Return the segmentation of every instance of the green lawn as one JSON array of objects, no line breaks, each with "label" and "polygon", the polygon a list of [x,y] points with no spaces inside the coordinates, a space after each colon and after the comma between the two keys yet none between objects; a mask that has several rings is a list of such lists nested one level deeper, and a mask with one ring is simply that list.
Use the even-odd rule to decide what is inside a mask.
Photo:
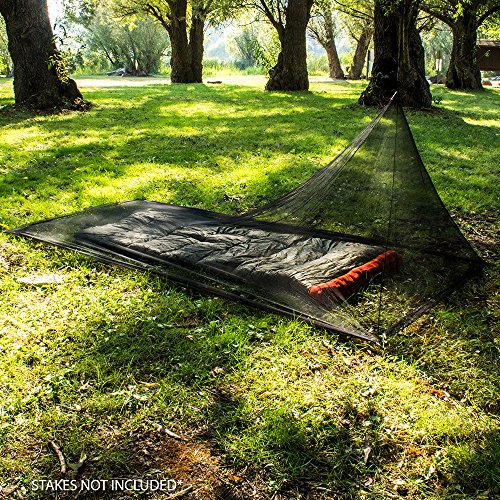
[{"label": "green lawn", "polygon": [[[188,498],[248,498],[256,490],[256,498],[364,498],[498,498],[500,494],[500,366],[498,238],[499,196],[500,88],[478,93],[449,92],[441,87],[433,92],[441,101],[434,112],[408,112],[407,116],[423,159],[448,209],[490,266],[473,281],[380,348],[342,339],[318,329],[216,298],[194,294],[155,277],[105,266],[78,255],[0,233],[0,485],[15,497],[40,498],[30,481],[60,478],[60,462],[46,447],[51,438],[73,463],[86,454],[82,478],[159,477],[180,480]],[[87,79],[82,93],[95,105],[89,112],[42,116],[6,107],[0,111],[0,228],[6,229],[103,203],[142,198],[232,213],[242,212],[289,191],[337,154],[377,113],[354,105],[364,84],[313,82],[310,93],[264,93],[259,79],[249,78],[236,85],[168,85],[96,87]],[[22,278],[55,274],[60,282],[37,285],[23,283]],[[0,80],[0,105],[12,104],[11,81]],[[186,438],[181,442],[158,428],[158,424]]]}]

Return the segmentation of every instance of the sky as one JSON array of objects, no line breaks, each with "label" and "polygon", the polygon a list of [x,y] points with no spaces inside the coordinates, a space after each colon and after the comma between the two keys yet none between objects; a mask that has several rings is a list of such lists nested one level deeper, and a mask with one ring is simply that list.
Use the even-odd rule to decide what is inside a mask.
[{"label": "sky", "polygon": [[49,16],[52,24],[55,22],[56,18],[62,14],[62,0],[47,0],[47,3],[49,12]]}]

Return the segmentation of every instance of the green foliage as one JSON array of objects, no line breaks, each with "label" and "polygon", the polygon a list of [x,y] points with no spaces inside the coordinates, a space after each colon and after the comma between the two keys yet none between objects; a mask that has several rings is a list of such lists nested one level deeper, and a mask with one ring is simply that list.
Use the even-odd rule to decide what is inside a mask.
[{"label": "green foliage", "polygon": [[213,77],[217,77],[229,75],[262,75],[265,71],[260,66],[248,66],[245,64],[241,65],[242,61],[227,62],[214,59],[205,59],[203,62],[203,72],[205,76]]},{"label": "green foliage", "polygon": [[[110,6],[120,17],[124,18],[132,15],[136,15],[152,17],[164,27],[164,28],[172,22],[172,7],[180,8],[181,3],[177,0],[173,0],[169,3],[164,0],[123,0],[113,1],[107,0]],[[241,8],[241,3],[235,0],[188,0],[185,5],[187,5],[186,14],[187,27],[189,29],[194,18],[202,19],[206,25],[218,26],[231,18],[235,10]]]},{"label": "green foliage", "polygon": [[267,71],[275,65],[281,48],[277,32],[264,22],[255,22],[240,28],[236,28],[232,36],[228,47],[229,51],[237,57],[238,64],[242,70],[249,66],[260,67]]},{"label": "green foliage", "polygon": [[425,51],[425,71],[426,75],[434,75],[437,73],[435,65],[437,57],[439,53],[442,55],[443,63],[441,74],[445,74],[450,60],[452,48],[452,34],[450,29],[443,23],[438,21],[433,24],[431,28],[421,32],[422,43]]},{"label": "green foliage", "polygon": [[[246,67],[251,66],[258,66],[260,59],[261,49],[258,37],[258,30],[253,24],[248,26],[243,26],[239,31],[234,34],[230,48],[231,51],[236,57],[239,62]],[[243,66],[242,69],[246,69]]]},{"label": "green foliage", "polygon": [[134,16],[128,16],[125,20],[114,17],[114,9],[105,3],[97,5],[87,2],[83,2],[72,10],[68,7],[66,12],[68,21],[83,30],[80,36],[82,64],[93,73],[105,69],[114,69],[125,67],[130,74],[142,76],[157,72],[160,67],[161,61],[170,46],[169,37],[165,30],[149,17],[138,18]]},{"label": "green foliage", "polygon": [[441,104],[442,100],[442,97],[438,95],[439,96],[433,96],[433,102],[436,106],[437,105]]},{"label": "green foliage", "polygon": [[497,11],[495,14],[487,18],[484,23],[480,26],[479,31],[479,38],[484,39],[496,40],[500,40],[500,11]]},{"label": "green foliage", "polygon": [[94,19],[89,29],[88,47],[90,51],[100,53],[106,57],[114,68],[125,67],[130,74],[137,75],[147,75],[158,71],[162,59],[170,45],[169,39],[165,30],[157,25],[151,18],[136,19],[126,24],[116,22],[112,24],[102,15],[98,15]]},{"label": "green foliage", "polygon": [[313,75],[328,75],[329,71],[328,59],[325,54],[321,56],[308,56],[307,60],[308,74]]},{"label": "green foliage", "polygon": [[2,74],[10,76],[12,71],[12,63],[9,52],[8,47],[8,42],[6,30],[5,23],[2,17],[0,15],[0,74]]},{"label": "green foliage", "polygon": [[59,52],[56,52],[49,58],[48,63],[49,69],[54,69],[58,79],[63,83],[67,83],[69,81],[69,77],[64,60],[64,55]]},{"label": "green foliage", "polygon": [[[366,0],[331,0],[332,7],[337,11],[340,24],[349,34],[354,40],[358,40],[362,32],[368,29],[373,29],[373,18],[374,0],[364,1]],[[329,0],[323,0],[323,2],[327,2]]]},{"label": "green foliage", "polygon": [[449,25],[450,27],[455,26],[466,16],[471,16],[476,19],[477,27],[480,28],[481,24],[492,18],[495,23],[494,19],[498,19],[498,14],[500,11],[500,6],[497,0],[423,0],[421,4],[422,9]]},{"label": "green foliage", "polygon": [[[232,485],[242,496],[300,498],[308,494],[350,500],[393,498],[432,499],[498,497],[500,400],[498,266],[492,263],[484,273],[380,348],[349,341],[327,332],[217,298],[190,293],[156,277],[102,265],[83,256],[0,233],[0,486],[17,487],[18,496],[41,498],[29,490],[31,479],[59,479],[59,461],[45,446],[52,438],[74,463],[86,452],[85,478],[162,476],[185,480],[203,498],[229,498],[225,485]],[[365,84],[314,82],[309,93],[263,93],[263,77],[245,78],[238,85],[157,85],[104,88],[109,80],[79,80],[78,85],[95,105],[89,112],[42,116],[6,108],[0,113],[0,224],[2,229],[100,204],[135,198],[145,198],[236,214],[271,200],[300,184],[343,149],[377,111],[354,105]],[[488,89],[480,93],[452,92],[439,88],[433,93],[442,99],[439,111],[409,112],[407,116],[423,159],[441,196],[461,228],[486,257],[496,252],[495,228],[499,227],[497,153],[492,141],[500,123],[499,89]],[[13,103],[11,80],[0,79],[0,105]],[[57,274],[62,282],[29,285],[20,278]],[[159,431],[155,422],[188,438],[178,442]]]},{"label": "green foliage", "polygon": [[262,29],[259,34],[258,40],[259,46],[259,50],[257,54],[257,63],[267,71],[276,65],[281,48],[281,45],[276,30]]}]

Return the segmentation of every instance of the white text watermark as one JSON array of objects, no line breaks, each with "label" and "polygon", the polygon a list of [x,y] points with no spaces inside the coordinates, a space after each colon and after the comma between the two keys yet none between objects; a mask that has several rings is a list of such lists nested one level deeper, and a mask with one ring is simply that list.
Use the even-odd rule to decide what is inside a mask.
[{"label": "white text watermark", "polygon": [[73,492],[82,491],[93,492],[114,491],[143,492],[153,492],[157,491],[166,492],[174,492],[183,482],[170,479],[125,479],[117,478],[115,479],[78,479],[36,480],[31,481],[31,487],[32,491],[57,492]]}]

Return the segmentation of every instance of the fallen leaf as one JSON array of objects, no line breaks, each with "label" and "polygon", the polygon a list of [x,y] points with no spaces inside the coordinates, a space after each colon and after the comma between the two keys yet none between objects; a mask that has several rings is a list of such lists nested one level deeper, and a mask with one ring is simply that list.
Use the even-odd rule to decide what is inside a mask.
[{"label": "fallen leaf", "polygon": [[428,390],[428,394],[433,395],[437,397],[442,399],[446,399],[449,396],[448,393],[442,390],[432,388]]},{"label": "fallen leaf", "polygon": [[370,446],[366,446],[363,451],[364,453],[364,464],[366,465],[368,461],[370,453],[371,453],[372,449]]}]

